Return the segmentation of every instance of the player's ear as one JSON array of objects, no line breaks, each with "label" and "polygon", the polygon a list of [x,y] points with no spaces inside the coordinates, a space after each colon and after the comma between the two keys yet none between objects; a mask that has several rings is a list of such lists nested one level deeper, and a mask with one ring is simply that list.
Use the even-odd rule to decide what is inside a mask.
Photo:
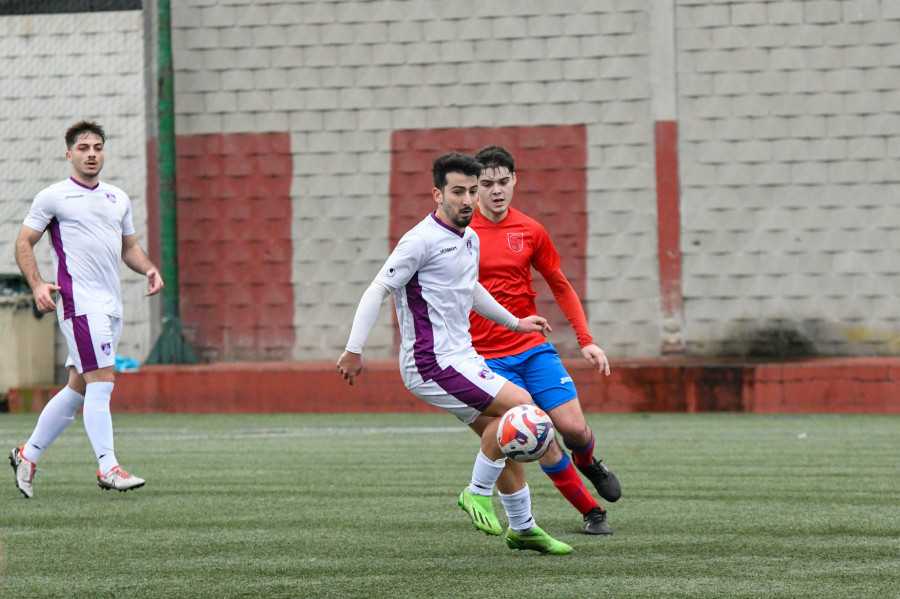
[{"label": "player's ear", "polygon": [[441,190],[435,187],[433,189],[433,197],[436,203],[440,205],[443,201],[442,194]]}]

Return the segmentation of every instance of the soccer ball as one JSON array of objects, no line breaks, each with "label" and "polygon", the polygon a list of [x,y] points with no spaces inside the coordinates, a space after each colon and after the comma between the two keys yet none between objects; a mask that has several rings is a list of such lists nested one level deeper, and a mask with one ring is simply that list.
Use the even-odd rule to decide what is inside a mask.
[{"label": "soccer ball", "polygon": [[506,456],[520,462],[529,462],[537,460],[546,452],[555,436],[555,430],[548,414],[533,404],[516,406],[507,411],[501,419],[497,433],[498,443],[501,449]]}]

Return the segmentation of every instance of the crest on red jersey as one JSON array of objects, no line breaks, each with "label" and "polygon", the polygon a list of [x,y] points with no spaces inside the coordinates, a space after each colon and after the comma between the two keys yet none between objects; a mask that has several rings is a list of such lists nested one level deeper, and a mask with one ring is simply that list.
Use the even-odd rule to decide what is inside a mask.
[{"label": "crest on red jersey", "polygon": [[522,251],[524,243],[524,233],[508,233],[508,244],[511,250],[515,252],[519,252]]}]

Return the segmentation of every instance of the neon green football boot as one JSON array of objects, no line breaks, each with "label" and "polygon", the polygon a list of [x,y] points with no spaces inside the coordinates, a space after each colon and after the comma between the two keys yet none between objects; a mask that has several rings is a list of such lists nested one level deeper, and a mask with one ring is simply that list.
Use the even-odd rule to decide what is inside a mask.
[{"label": "neon green football boot", "polygon": [[518,532],[510,528],[506,533],[506,542],[509,548],[521,550],[533,550],[546,554],[563,555],[568,554],[573,552],[573,548],[566,544],[553,538],[545,533],[540,527],[536,526],[528,532]]},{"label": "neon green football boot", "polygon": [[462,510],[468,514],[474,526],[489,535],[502,535],[502,529],[495,515],[492,504],[492,497],[472,494],[467,487],[461,493],[458,500],[458,504]]}]

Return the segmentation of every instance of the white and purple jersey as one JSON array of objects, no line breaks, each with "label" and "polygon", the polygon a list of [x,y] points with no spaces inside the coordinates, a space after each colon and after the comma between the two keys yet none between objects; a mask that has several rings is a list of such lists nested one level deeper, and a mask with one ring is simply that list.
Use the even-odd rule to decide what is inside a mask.
[{"label": "white and purple jersey", "polygon": [[478,280],[479,240],[477,234],[469,227],[462,234],[439,221],[434,214],[430,214],[403,236],[374,280],[391,288],[401,334],[400,367],[405,386],[411,389],[426,381],[444,377],[452,363],[462,358],[478,357],[472,346],[469,330],[469,314],[473,305],[473,295]]},{"label": "white and purple jersey", "polygon": [[25,226],[40,232],[49,231],[53,263],[56,274],[56,284],[60,286],[57,317],[62,320],[90,313],[101,313],[121,318],[123,310],[119,274],[123,236],[134,234],[130,198],[120,188],[101,182],[91,189],[70,178],[42,190],[36,197],[24,222]]}]

